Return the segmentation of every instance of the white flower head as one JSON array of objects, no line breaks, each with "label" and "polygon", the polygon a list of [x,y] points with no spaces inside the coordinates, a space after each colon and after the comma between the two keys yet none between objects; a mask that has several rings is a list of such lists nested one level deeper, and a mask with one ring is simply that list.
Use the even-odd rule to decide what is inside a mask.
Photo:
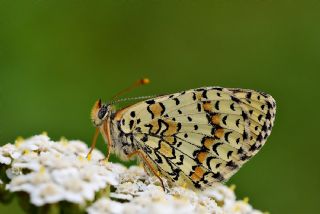
[{"label": "white flower head", "polygon": [[237,200],[234,191],[230,188],[222,184],[217,184],[202,191],[196,192],[190,189],[178,186],[169,187],[166,179],[161,177],[166,190],[164,191],[157,177],[146,173],[142,167],[134,166],[127,168],[120,164],[100,162],[104,157],[101,152],[94,150],[89,160],[85,157],[89,150],[85,143],[77,140],[69,141],[65,139],[58,141],[51,141],[47,135],[37,135],[28,139],[18,139],[15,144],[6,144],[0,148],[0,167],[4,166],[6,176],[9,178],[10,182],[5,184],[0,180],[2,187],[11,192],[23,192],[29,195],[31,203],[39,207],[66,201],[73,204],[77,204],[91,214],[107,213],[120,214],[150,213],[183,214],[193,213],[200,214],[212,213],[217,214],[228,213],[245,214],[257,214],[262,212],[254,209],[246,200]]},{"label": "white flower head", "polygon": [[[38,135],[25,140],[20,140],[17,145],[8,144],[4,147],[1,147],[0,151],[10,159],[10,163],[7,159],[5,162],[13,166],[7,170],[7,176],[11,179],[10,183],[6,185],[6,189],[12,192],[26,192],[30,194],[31,202],[37,206],[62,201],[67,201],[73,203],[84,204],[88,201],[94,200],[96,193],[101,190],[107,188],[108,185],[115,185],[119,184],[119,175],[98,162],[104,156],[99,152],[94,150],[92,158],[89,162],[84,156],[89,150],[85,143],[78,141],[71,141],[71,143],[64,139],[57,142],[52,141],[45,135]],[[20,153],[19,157],[14,156],[15,153]],[[110,168],[116,168],[114,163]]]},{"label": "white flower head", "polygon": [[21,154],[14,145],[10,144],[3,145],[5,146],[0,147],[0,164],[9,165],[11,164],[12,159],[14,159],[18,158]]},{"label": "white flower head", "polygon": [[120,214],[124,213],[124,208],[123,204],[115,201],[113,201],[107,198],[102,198],[98,200],[95,203],[87,209],[87,212],[90,214],[100,214],[105,213]]}]

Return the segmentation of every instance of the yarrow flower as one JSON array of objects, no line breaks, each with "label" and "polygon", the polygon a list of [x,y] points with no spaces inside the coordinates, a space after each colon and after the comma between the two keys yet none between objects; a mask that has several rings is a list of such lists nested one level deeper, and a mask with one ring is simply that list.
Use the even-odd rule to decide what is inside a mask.
[{"label": "yarrow flower", "polygon": [[73,209],[80,212],[86,211],[91,214],[106,213],[192,213],[252,213],[257,214],[262,212],[254,209],[246,200],[237,200],[232,188],[220,184],[200,192],[195,192],[187,188],[176,186],[169,186],[164,178],[166,191],[163,190],[157,178],[149,175],[141,167],[133,166],[127,168],[120,164],[100,162],[104,157],[101,152],[94,150],[90,161],[85,157],[89,149],[86,144],[80,141],[68,141],[64,139],[54,142],[45,133],[26,139],[18,138],[14,144],[6,144],[0,148],[0,190],[0,194],[10,194],[15,193],[18,198],[25,200],[25,195],[29,197],[27,203],[41,213],[42,207],[54,206],[59,207],[60,211],[67,210],[69,205],[74,205]]}]

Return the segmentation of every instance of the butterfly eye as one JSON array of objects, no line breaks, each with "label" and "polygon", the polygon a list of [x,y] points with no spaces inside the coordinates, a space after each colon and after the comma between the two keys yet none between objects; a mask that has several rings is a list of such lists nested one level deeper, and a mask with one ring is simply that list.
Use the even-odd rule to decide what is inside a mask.
[{"label": "butterfly eye", "polygon": [[103,119],[107,112],[107,108],[104,107],[100,108],[100,109],[98,113],[98,117],[99,119]]}]

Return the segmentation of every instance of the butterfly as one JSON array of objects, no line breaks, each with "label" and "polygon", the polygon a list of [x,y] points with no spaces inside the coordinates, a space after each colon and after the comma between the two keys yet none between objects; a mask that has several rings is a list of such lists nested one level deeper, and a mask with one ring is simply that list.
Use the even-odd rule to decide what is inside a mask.
[{"label": "butterfly", "polygon": [[[271,132],[274,122],[276,110],[276,103],[271,95],[253,90],[247,89],[215,87],[201,87],[176,93],[150,98],[119,110],[115,109],[113,103],[102,103],[99,99],[93,106],[91,116],[93,123],[97,128],[92,146],[89,155],[94,147],[99,131],[108,145],[107,160],[111,151],[124,160],[130,159],[133,155],[137,155],[149,171],[159,178],[163,187],[162,176],[171,182],[197,189],[203,189],[216,183],[227,181],[245,163],[262,148]],[[146,79],[142,79],[133,86],[145,84],[150,81]]]}]

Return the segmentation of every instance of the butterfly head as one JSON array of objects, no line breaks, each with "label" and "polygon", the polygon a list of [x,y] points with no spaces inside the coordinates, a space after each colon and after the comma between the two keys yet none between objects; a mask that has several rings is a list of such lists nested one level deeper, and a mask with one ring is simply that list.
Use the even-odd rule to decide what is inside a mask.
[{"label": "butterfly head", "polygon": [[103,104],[101,103],[101,99],[97,100],[99,101],[96,101],[92,109],[91,114],[91,118],[94,125],[94,126],[98,127],[98,126],[102,125],[103,121],[104,121],[110,116],[111,108],[110,104]]}]

